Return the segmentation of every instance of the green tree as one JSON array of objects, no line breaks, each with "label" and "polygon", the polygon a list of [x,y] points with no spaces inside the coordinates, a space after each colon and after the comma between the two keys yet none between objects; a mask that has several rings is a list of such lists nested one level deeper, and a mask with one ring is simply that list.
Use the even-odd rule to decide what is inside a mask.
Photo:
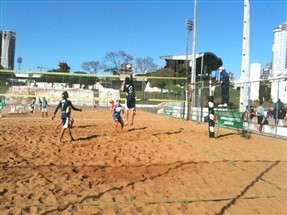
[{"label": "green tree", "polygon": [[84,70],[89,72],[90,73],[96,74],[97,73],[100,66],[100,62],[98,61],[86,61],[88,62],[83,62],[82,65],[82,69],[84,69]]},{"label": "green tree", "polygon": [[[161,89],[161,93],[162,92],[164,88],[171,84],[170,80],[166,79],[150,79],[150,82],[153,87],[157,87]],[[162,68],[164,69],[160,69],[155,72],[152,73],[152,76],[159,77],[173,77],[175,72],[172,69],[168,68]]]},{"label": "green tree", "polygon": [[[189,72],[189,79],[187,80],[190,80],[191,71],[191,67],[189,65],[187,69],[185,64],[182,64],[178,66],[177,73],[175,74],[177,78],[178,77],[186,77],[186,72]],[[181,85],[182,87],[186,82],[186,80],[177,80],[177,84]]]},{"label": "green tree", "polygon": [[157,69],[158,65],[157,65],[153,62],[153,58],[152,58],[148,56],[149,57],[141,58],[136,58],[135,62],[136,64],[136,71],[140,73],[146,73],[154,71]]},{"label": "green tree", "polygon": [[271,85],[269,81],[267,80],[263,80],[265,81],[261,81],[259,87],[259,98],[265,101],[270,101],[271,99]]},{"label": "green tree", "polygon": [[103,62],[101,68],[106,72],[110,72],[114,75],[116,75],[120,74],[120,68],[121,64],[127,64],[132,62],[134,58],[133,56],[128,54],[124,51],[121,50],[117,52],[110,52],[106,53],[105,58],[104,56]]}]

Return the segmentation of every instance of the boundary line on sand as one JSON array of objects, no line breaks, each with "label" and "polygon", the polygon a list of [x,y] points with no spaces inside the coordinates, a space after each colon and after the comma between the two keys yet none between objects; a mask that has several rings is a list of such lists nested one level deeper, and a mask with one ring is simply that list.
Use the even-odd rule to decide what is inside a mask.
[{"label": "boundary line on sand", "polygon": [[[264,182],[269,183],[267,184],[271,185],[277,189],[286,193],[287,193],[287,190],[284,189],[272,182],[259,176],[255,175],[250,171],[249,171],[245,168],[239,165],[238,165],[236,161],[228,161],[227,164],[228,164],[237,168],[238,168],[243,171],[248,173],[249,174],[255,177]],[[189,142],[185,140],[181,139],[180,138],[180,142],[183,142],[181,143],[186,144],[192,147],[194,147],[198,149],[202,152],[206,154],[211,157],[215,157],[222,160],[226,160],[226,159],[211,151],[205,148],[200,148],[193,145]],[[280,161],[274,161],[277,162],[282,162]]]},{"label": "boundary line on sand", "polygon": [[[115,205],[136,204],[164,204],[186,203],[207,202],[214,202],[229,201],[234,199],[232,198],[216,198],[214,199],[190,199],[172,200],[166,199],[168,200],[148,201],[129,201],[125,202],[117,201],[97,201],[89,203],[84,203],[74,202],[68,204],[72,204],[84,206],[100,206],[105,205],[110,206]],[[258,199],[279,198],[277,197],[287,198],[287,195],[279,196],[272,195],[268,195],[266,196],[262,196],[242,197],[242,199],[250,200],[257,199]],[[66,206],[66,204],[27,204],[26,207],[60,207],[64,205]],[[10,207],[19,207],[16,205],[12,205],[6,204],[8,205],[3,204],[5,205],[0,205],[0,210],[1,208]]]}]

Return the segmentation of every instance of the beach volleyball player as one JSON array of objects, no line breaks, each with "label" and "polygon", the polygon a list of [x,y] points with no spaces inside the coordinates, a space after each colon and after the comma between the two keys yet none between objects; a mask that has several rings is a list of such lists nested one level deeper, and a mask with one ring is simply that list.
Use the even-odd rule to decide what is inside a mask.
[{"label": "beach volleyball player", "polygon": [[71,120],[71,109],[75,110],[76,111],[82,111],[82,109],[79,109],[73,106],[71,101],[69,100],[68,99],[69,95],[67,91],[64,91],[62,94],[62,98],[59,102],[58,106],[56,108],[52,117],[52,121],[53,120],[56,114],[59,109],[61,110],[61,115],[62,125],[63,125],[60,137],[60,142],[62,142],[62,139],[65,132],[67,129],[71,141],[74,141],[71,130],[72,125]]},{"label": "beach volleyball player", "polygon": [[120,100],[116,100],[116,104],[112,107],[113,113],[113,118],[115,123],[116,121],[116,127],[115,127],[116,129],[119,122],[121,126],[121,129],[123,129],[124,125],[123,118],[122,120],[121,113],[125,113],[124,112],[123,106],[120,104]]},{"label": "beach volleyball player", "polygon": [[136,105],[135,87],[133,81],[132,71],[130,74],[130,77],[126,77],[126,78],[123,84],[123,89],[126,94],[126,115],[127,121],[125,125],[128,125],[129,123],[129,116],[131,116],[131,125],[133,125]]}]

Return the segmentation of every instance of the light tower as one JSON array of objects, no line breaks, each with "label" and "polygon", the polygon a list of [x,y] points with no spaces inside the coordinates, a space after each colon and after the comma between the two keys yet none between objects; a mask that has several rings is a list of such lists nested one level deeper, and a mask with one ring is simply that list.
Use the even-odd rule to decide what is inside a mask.
[{"label": "light tower", "polygon": [[187,38],[186,51],[186,63],[185,61],[186,69],[186,105],[187,109],[186,116],[186,120],[189,120],[190,110],[190,102],[191,102],[189,98],[191,97],[189,89],[189,73],[188,69],[189,61],[189,49],[190,33],[193,29],[193,25],[194,25],[193,21],[188,18],[189,19],[186,19]]},{"label": "light tower", "polygon": [[249,99],[249,94],[250,88],[248,83],[245,83],[249,81],[249,59],[250,39],[250,0],[244,0],[244,13],[243,34],[242,55],[242,60],[241,73],[240,82],[244,82],[240,86],[240,99],[239,110],[243,112],[248,105]]},{"label": "light tower", "polygon": [[23,61],[22,57],[18,57],[17,60],[17,62],[19,66],[19,70],[21,70],[21,64]]},{"label": "light tower", "polygon": [[194,0],[194,27],[193,34],[192,57],[192,67],[191,78],[191,82],[193,86],[192,87],[192,106],[195,107],[195,99],[196,77],[196,49],[197,31],[197,0]]}]

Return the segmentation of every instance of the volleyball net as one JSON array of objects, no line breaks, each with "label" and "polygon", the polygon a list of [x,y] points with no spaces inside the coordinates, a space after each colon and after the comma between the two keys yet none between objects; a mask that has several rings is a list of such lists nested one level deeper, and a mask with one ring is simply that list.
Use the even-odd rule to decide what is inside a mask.
[{"label": "volleyball net", "polygon": [[[121,88],[124,80],[128,75],[87,74],[81,73],[68,73],[52,72],[32,71],[0,70],[0,95],[5,97],[5,103],[9,105],[27,105],[35,98],[45,97],[49,104],[56,105],[61,97],[63,91],[68,91],[71,99],[75,104],[87,107],[104,107],[108,106],[111,100],[121,99],[122,104],[125,100],[125,94]],[[170,103],[170,106],[180,106],[185,109],[186,103],[192,101],[193,107],[203,108],[208,106],[208,99],[210,92],[209,80],[201,80],[192,85],[192,93],[187,91],[189,90],[186,77],[154,77],[149,74],[134,74],[133,79],[136,91],[136,102],[138,107],[149,107],[151,108],[161,106],[165,103]],[[259,101],[263,99],[265,108],[273,108],[273,104],[280,98],[282,99],[287,97],[287,92],[286,79],[265,80],[261,80],[249,82],[248,85],[250,92],[246,95],[251,106],[255,107],[259,105]],[[230,86],[229,93],[229,108],[238,110],[240,101],[240,85]],[[215,107],[221,103],[221,91],[220,86],[214,77],[211,84],[215,89],[213,94]],[[192,98],[187,97],[192,94]]]},{"label": "volleyball net", "polygon": [[[122,84],[124,80],[128,75],[112,75],[94,74],[72,73],[47,72],[35,71],[18,71],[0,70],[1,77],[0,86],[0,92],[1,96],[5,96],[5,103],[8,105],[26,105],[30,104],[32,100],[45,97],[50,105],[56,105],[61,97],[63,91],[67,91],[74,104],[88,108],[93,107],[104,108],[108,106],[110,101],[113,100],[120,99],[123,103],[125,100],[125,94],[122,89]],[[185,84],[186,78],[180,77],[158,77],[134,75],[133,80],[136,91],[136,99],[138,107],[147,107],[152,108],[157,106],[164,102],[184,102],[186,98],[185,91],[186,93]]]},{"label": "volleyball net", "polygon": [[[50,106],[56,106],[61,98],[63,91],[67,91],[74,105],[86,109],[96,108],[100,109],[103,108],[108,109],[110,106],[110,101],[120,100],[124,106],[126,97],[121,86],[128,74],[122,75],[91,74],[30,71],[0,70],[0,93],[1,99],[0,103],[1,109],[10,109],[12,111],[23,111],[28,110],[32,101],[36,99],[36,105],[41,99],[45,98]],[[221,88],[215,78],[208,80],[201,80],[192,85],[187,81],[186,77],[155,77],[148,74],[134,74],[133,79],[136,91],[136,109],[179,118],[185,118],[201,122],[207,122],[209,113],[208,106],[211,87],[213,88],[214,107],[217,108],[221,101]],[[248,103],[245,110],[240,110],[243,117],[243,111],[248,111],[244,119],[248,124],[249,129],[252,125],[256,131],[257,116],[251,115],[262,102],[265,109],[265,114],[269,119],[269,124],[276,126],[275,133],[279,133],[277,126],[286,127],[287,123],[285,116],[281,117],[277,123],[274,118],[278,118],[279,112],[274,113],[273,107],[278,98],[282,99],[286,109],[287,87],[287,78],[281,77],[266,80],[262,79],[248,82],[245,83],[249,90],[246,95]],[[229,89],[229,100],[228,109],[234,111],[239,111],[242,83],[231,83]],[[192,102],[191,109],[187,106]]]}]

